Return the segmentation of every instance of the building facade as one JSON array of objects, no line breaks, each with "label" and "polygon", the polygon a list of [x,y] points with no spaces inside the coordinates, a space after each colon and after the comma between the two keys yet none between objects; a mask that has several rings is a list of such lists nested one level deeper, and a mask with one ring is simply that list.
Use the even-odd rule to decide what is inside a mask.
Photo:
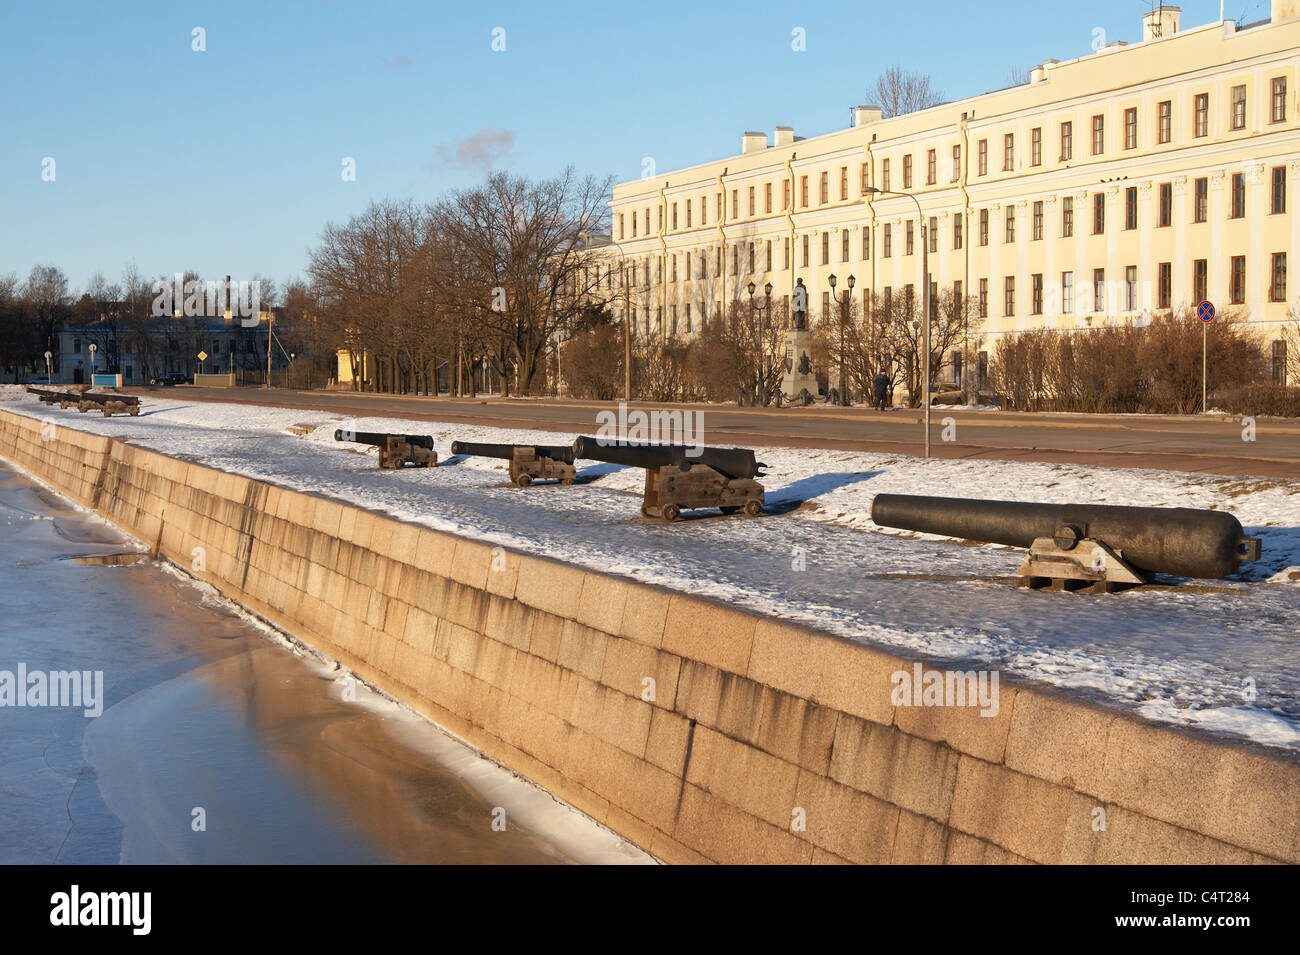
[{"label": "building facade", "polygon": [[[612,269],[628,282],[611,300],[619,317],[630,311],[638,335],[688,337],[730,301],[748,299],[747,285],[772,283],[774,301],[803,279],[811,316],[827,315],[842,296],[851,273],[860,308],[872,296],[920,295],[926,247],[930,286],[972,301],[972,334],[986,350],[1001,336],[1034,328],[1079,329],[1210,303],[1244,315],[1266,346],[1277,342],[1300,290],[1288,273],[1300,244],[1300,108],[1300,0],[1273,0],[1271,20],[1240,26],[1230,20],[1182,30],[1179,8],[1165,7],[1143,18],[1143,42],[1102,45],[1087,57],[1035,66],[1024,84],[889,119],[876,107],[858,107],[852,128],[804,140],[778,126],[770,143],[765,133],[744,133],[740,155],[616,185],[612,199]],[[838,293],[831,292],[830,275],[839,275]]]}]

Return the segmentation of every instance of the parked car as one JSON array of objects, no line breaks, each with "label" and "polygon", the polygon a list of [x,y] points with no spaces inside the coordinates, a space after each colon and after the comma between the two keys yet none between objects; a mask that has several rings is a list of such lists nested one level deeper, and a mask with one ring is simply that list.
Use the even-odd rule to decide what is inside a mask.
[{"label": "parked car", "polygon": [[182,373],[169,373],[161,376],[150,378],[150,385],[157,385],[170,386],[182,384],[187,384],[191,381],[188,376]]},{"label": "parked car", "polygon": [[34,386],[43,386],[49,384],[57,384],[42,374],[41,376],[34,376],[26,378],[22,382],[23,385]]}]

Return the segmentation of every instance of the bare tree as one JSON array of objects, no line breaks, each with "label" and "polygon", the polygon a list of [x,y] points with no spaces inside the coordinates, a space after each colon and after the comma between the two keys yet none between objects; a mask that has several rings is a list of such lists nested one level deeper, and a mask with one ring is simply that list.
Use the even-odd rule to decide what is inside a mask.
[{"label": "bare tree", "polygon": [[[885,119],[933,107],[942,102],[942,93],[933,86],[929,74],[908,72],[899,65],[891,65],[878,76],[875,86],[875,99],[882,109]],[[869,90],[867,98],[872,98]]]}]

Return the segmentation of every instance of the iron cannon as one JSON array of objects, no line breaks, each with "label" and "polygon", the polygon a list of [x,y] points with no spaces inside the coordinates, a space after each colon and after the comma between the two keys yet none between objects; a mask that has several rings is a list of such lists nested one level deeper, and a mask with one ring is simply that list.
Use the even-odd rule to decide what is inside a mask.
[{"label": "iron cannon", "polygon": [[646,469],[646,481],[641,512],[644,517],[660,517],[669,521],[677,520],[682,509],[718,507],[723,513],[744,512],[751,517],[762,512],[765,490],[755,478],[764,476],[764,464],[757,462],[751,449],[604,441],[583,435],[575,440],[572,451],[576,457]]},{"label": "iron cannon", "polygon": [[335,441],[365,444],[379,448],[379,467],[387,469],[403,468],[408,463],[418,467],[437,466],[437,455],[433,448],[433,436],[364,432],[339,429],[334,432]]},{"label": "iron cannon", "polygon": [[1030,553],[1019,571],[1020,584],[1033,587],[1052,585],[1060,589],[1110,591],[1149,582],[1155,573],[1194,578],[1221,578],[1237,572],[1242,562],[1260,559],[1260,540],[1247,537],[1238,518],[1222,510],[1104,505],[1028,503],[889,494],[881,494],[872,501],[871,519],[882,526],[1028,549]]},{"label": "iron cannon", "polygon": [[451,446],[452,453],[503,459],[510,462],[509,471],[512,482],[521,487],[528,486],[536,480],[555,480],[564,485],[572,485],[576,477],[574,449],[568,446],[515,445],[454,441]]}]

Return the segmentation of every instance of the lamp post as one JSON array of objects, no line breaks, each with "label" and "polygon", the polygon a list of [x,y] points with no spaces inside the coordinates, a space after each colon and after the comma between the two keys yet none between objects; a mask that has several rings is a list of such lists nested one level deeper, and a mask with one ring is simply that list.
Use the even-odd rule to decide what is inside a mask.
[{"label": "lamp post", "polygon": [[[840,313],[839,381],[838,386],[838,404],[843,407],[848,405],[846,394],[845,341],[845,328],[852,289],[855,284],[855,276],[849,275],[847,282],[847,287],[842,298],[837,301]],[[834,295],[838,278],[832,273],[827,279]]]},{"label": "lamp post", "polygon": [[90,361],[90,377],[89,384],[93,387],[94,385],[95,367],[95,362],[97,347],[95,343],[89,343]]},{"label": "lamp post", "polygon": [[44,352],[44,356],[47,367],[47,385],[52,384],[52,352],[48,350]]},{"label": "lamp post", "polygon": [[868,187],[866,193],[872,194],[902,196],[911,199],[916,205],[921,227],[920,231],[923,254],[923,317],[922,346],[923,358],[921,371],[924,412],[924,455],[927,459],[930,455],[930,323],[930,285],[928,267],[928,240],[924,214],[918,199],[912,194],[880,189],[875,187]]},{"label": "lamp post", "polygon": [[770,314],[772,285],[769,281],[764,287],[765,295],[765,304],[761,306],[755,305],[753,297],[756,290],[755,284],[751,281],[746,288],[750,297],[751,313],[758,312],[758,380],[757,397],[762,406],[767,406],[768,401],[766,385],[765,347],[763,333],[763,320],[765,314]]}]

